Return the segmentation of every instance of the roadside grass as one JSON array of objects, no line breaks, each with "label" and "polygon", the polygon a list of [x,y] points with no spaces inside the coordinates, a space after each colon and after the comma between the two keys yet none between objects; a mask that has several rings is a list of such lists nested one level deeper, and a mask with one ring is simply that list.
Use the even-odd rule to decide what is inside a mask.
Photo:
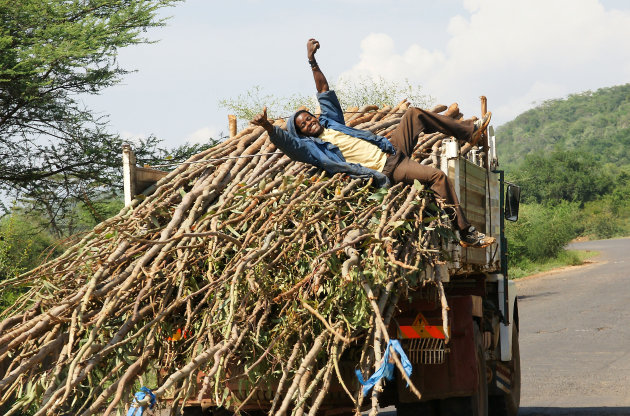
[{"label": "roadside grass", "polygon": [[588,250],[562,250],[556,257],[547,259],[540,262],[534,262],[524,259],[516,265],[511,265],[509,269],[509,275],[510,279],[516,279],[562,267],[581,265],[587,260],[598,255],[600,252]]}]

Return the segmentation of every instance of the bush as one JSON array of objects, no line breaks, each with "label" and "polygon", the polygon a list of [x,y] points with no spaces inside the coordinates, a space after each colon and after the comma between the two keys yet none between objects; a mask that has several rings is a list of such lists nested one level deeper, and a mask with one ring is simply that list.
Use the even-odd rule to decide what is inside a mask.
[{"label": "bush", "polygon": [[538,204],[521,204],[519,221],[515,223],[507,223],[506,228],[506,235],[508,242],[508,259],[510,266],[517,266],[529,262],[539,262],[558,256],[569,242],[579,234],[580,222],[575,219],[580,217],[577,203],[562,202],[555,206]]},{"label": "bush", "polygon": [[609,213],[604,213],[590,218],[584,233],[599,239],[608,239],[622,234],[623,228],[621,224],[616,217]]},{"label": "bush", "polygon": [[21,264],[30,251],[30,244],[20,248],[21,244],[16,244],[16,229],[14,217],[8,217],[10,219],[0,222],[0,281],[10,279],[18,276],[23,269]]},{"label": "bush", "polygon": [[[38,227],[39,221],[15,209],[11,214],[6,215],[0,219],[0,281],[17,278],[21,274],[37,266],[44,260],[46,255],[57,256],[61,248],[48,249],[54,245],[55,239],[47,232]],[[11,286],[0,289],[0,312],[12,306],[17,299],[27,291],[26,287]]]},{"label": "bush", "polygon": [[630,225],[628,222],[627,201],[624,202],[626,206],[620,206],[613,195],[607,195],[607,196],[585,206],[584,213],[584,229],[582,234],[591,237],[598,239],[606,239],[630,234]]},{"label": "bush", "polygon": [[515,266],[510,267],[509,272],[510,279],[516,279],[537,273],[548,271],[559,267],[570,266],[575,266],[583,264],[585,259],[594,256],[597,252],[587,251],[562,250],[556,258],[548,259],[541,262],[532,262],[526,258]]},{"label": "bush", "polygon": [[22,214],[12,213],[0,219],[0,281],[17,277],[20,274],[40,264],[42,258],[42,254],[46,252],[48,248],[54,244],[55,239],[47,232],[37,228],[34,223],[33,219]]}]

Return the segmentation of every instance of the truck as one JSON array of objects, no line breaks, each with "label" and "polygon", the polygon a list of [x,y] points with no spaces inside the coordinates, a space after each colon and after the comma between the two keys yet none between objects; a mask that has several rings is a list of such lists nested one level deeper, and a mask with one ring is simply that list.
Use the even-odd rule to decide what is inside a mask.
[{"label": "truck", "polygon": [[[462,156],[457,141],[446,139],[442,145],[439,166],[453,184],[468,219],[477,229],[497,238],[497,243],[485,248],[466,248],[454,243],[448,244],[448,262],[426,267],[423,272],[429,280],[441,280],[444,290],[441,294],[436,287],[419,288],[398,301],[398,311],[388,326],[389,337],[399,340],[414,369],[410,378],[421,394],[420,399],[410,391],[400,373],[390,382],[385,383],[378,399],[380,408],[394,406],[400,416],[431,415],[497,415],[514,416],[518,413],[521,383],[520,370],[518,301],[515,284],[509,278],[505,221],[517,221],[521,188],[506,181],[502,170],[498,169],[494,131],[490,126],[484,147]],[[319,413],[330,416],[354,414],[354,406],[344,389],[360,388],[354,371],[361,348],[357,345],[345,352],[341,359],[340,370],[345,386],[334,381]],[[185,415],[229,415],[230,409],[217,408],[208,396],[199,400],[187,400],[184,409]],[[259,389],[243,411],[250,414],[264,414],[270,407],[274,397],[273,388]],[[135,172],[133,157],[126,148],[125,187],[147,186],[147,172]],[[228,386],[236,395],[245,398],[250,393],[236,384]],[[443,315],[441,296],[445,296],[448,305],[447,316]],[[142,173],[145,182],[142,186],[137,182]],[[202,383],[203,374],[198,374],[197,382]],[[364,400],[365,406],[370,406],[369,400]]]}]

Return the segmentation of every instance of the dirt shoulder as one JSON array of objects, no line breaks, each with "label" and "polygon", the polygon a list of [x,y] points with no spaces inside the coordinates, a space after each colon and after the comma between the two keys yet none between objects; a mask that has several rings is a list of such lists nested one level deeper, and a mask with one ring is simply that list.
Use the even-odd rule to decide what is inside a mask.
[{"label": "dirt shoulder", "polygon": [[533,279],[539,278],[576,270],[588,267],[594,266],[594,265],[607,263],[607,261],[600,260],[586,259],[583,263],[579,265],[565,266],[555,268],[541,272],[526,276],[515,279],[515,282],[523,281]]}]

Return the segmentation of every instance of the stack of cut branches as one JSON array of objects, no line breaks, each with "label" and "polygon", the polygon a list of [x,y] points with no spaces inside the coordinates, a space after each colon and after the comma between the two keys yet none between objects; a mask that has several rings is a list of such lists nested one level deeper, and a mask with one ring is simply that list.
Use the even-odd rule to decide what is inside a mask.
[{"label": "stack of cut branches", "polygon": [[[329,178],[276,152],[263,128],[248,127],[233,138],[190,159],[161,180],[152,195],[137,200],[118,215],[102,223],[62,255],[13,281],[0,284],[21,287],[26,293],[0,315],[0,409],[4,415],[107,414],[125,408],[133,392],[143,385],[150,387],[161,401],[168,397],[176,410],[186,402],[206,398],[233,411],[244,409],[261,390],[273,390],[275,396],[269,404],[269,414],[317,414],[332,383],[341,383],[357,409],[362,407],[365,399],[357,385],[341,382],[338,363],[343,352],[353,345],[362,345],[362,354],[356,365],[367,378],[379,364],[388,336],[386,328],[399,298],[416,285],[442,286],[435,277],[423,272],[426,265],[444,261],[441,247],[449,236],[448,221],[421,185],[376,189],[368,182],[336,176]],[[394,129],[407,106],[405,102],[394,108],[368,107],[347,115],[348,124],[386,135]],[[416,156],[431,159],[427,149],[443,139],[438,134],[420,138]],[[375,389],[371,400],[375,407],[379,389]]]}]

